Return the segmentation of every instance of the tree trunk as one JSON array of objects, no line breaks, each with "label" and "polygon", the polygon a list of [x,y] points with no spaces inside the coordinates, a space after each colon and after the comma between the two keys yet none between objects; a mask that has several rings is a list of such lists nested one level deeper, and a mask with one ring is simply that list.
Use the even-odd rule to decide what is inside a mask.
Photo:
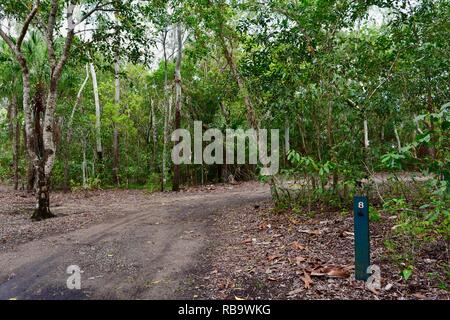
[{"label": "tree trunk", "polygon": [[397,144],[398,151],[401,152],[401,148],[402,148],[400,137],[398,132],[396,124],[394,122],[394,132]]},{"label": "tree trunk", "polygon": [[42,159],[36,169],[37,186],[36,191],[36,196],[37,206],[31,218],[32,220],[39,221],[51,218],[56,216],[51,213],[50,208],[49,185],[50,187],[49,178],[45,174],[45,164]]},{"label": "tree trunk", "polygon": [[13,103],[12,98],[11,100],[7,107],[7,111],[8,127],[8,133],[9,137],[13,138],[14,132],[14,126],[13,107]]},{"label": "tree trunk", "polygon": [[[40,124],[33,117],[33,113],[30,104],[30,74],[26,58],[21,51],[21,46],[27,34],[29,26],[39,10],[40,2],[36,1],[26,18],[19,36],[15,42],[0,28],[0,35],[13,52],[22,70],[23,100],[23,107],[25,119],[25,127],[27,138],[27,151],[30,161],[33,165],[36,173],[37,183],[36,191],[37,201],[37,206],[32,218],[36,220],[44,219],[53,216],[49,209],[49,185],[50,175],[53,168],[56,150],[54,140],[54,114],[56,106],[57,90],[57,86],[61,76],[63,68],[69,56],[70,50],[75,33],[75,24],[73,20],[73,15],[74,5],[67,6],[66,15],[66,19],[68,23],[68,29],[64,45],[60,59],[56,59],[54,40],[54,32],[59,4],[57,0],[50,1],[50,13],[48,16],[47,26],[45,31],[47,46],[48,59],[50,63],[50,75],[49,92],[44,114],[44,123],[42,135],[36,130],[36,125]],[[36,138],[42,138],[42,148],[39,148],[39,153],[36,152],[36,146],[41,142],[33,139]],[[86,14],[83,19],[87,18]],[[39,109],[37,113],[41,112]]]},{"label": "tree trunk", "polygon": [[366,119],[365,118],[363,123],[364,129],[364,147],[367,151],[369,149],[370,145],[369,137],[368,126],[368,120]]},{"label": "tree trunk", "polygon": [[69,184],[69,171],[70,148],[69,148],[71,141],[73,130],[73,121],[76,110],[80,103],[81,103],[82,93],[89,79],[89,67],[86,63],[86,76],[77,94],[77,98],[74,105],[68,122],[66,136],[66,142],[64,158],[64,191],[68,191],[70,187]]},{"label": "tree trunk", "polygon": [[[56,149],[54,141],[54,134],[53,130],[54,126],[54,114],[56,106],[57,96],[57,81],[52,78],[50,84],[49,92],[47,98],[44,114],[44,119],[42,133],[38,130],[35,131],[38,137],[42,134],[42,144],[38,149],[39,160],[35,162],[36,184],[36,208],[31,218],[36,221],[43,220],[54,217],[50,210],[50,199],[49,195],[50,187],[50,179],[55,159]],[[38,146],[40,143],[39,138],[38,140]],[[39,111],[38,107],[37,105],[36,110]],[[35,121],[39,121],[38,117]]]},{"label": "tree trunk", "polygon": [[364,156],[365,166],[369,166],[371,158],[370,157],[370,146],[369,133],[368,122],[366,114],[364,113],[363,127],[364,135]]},{"label": "tree trunk", "polygon": [[423,134],[423,132],[421,128],[420,127],[419,120],[418,122],[417,115],[415,114],[413,114],[414,118],[413,117],[413,121],[416,127],[416,129],[419,134]]},{"label": "tree trunk", "polygon": [[284,135],[284,153],[283,162],[285,167],[287,166],[287,162],[288,156],[290,149],[290,124],[288,119],[285,120]]},{"label": "tree trunk", "polygon": [[[181,124],[181,111],[182,103],[181,99],[182,89],[181,81],[182,83],[181,72],[182,52],[183,48],[182,37],[181,25],[179,23],[177,26],[177,35],[178,51],[176,63],[175,76],[176,99],[175,106],[175,124],[174,129],[176,130],[180,128]],[[172,189],[174,191],[179,191],[180,187],[180,168],[178,164],[175,164],[174,167],[173,184]]]},{"label": "tree trunk", "polygon": [[164,191],[167,180],[167,149],[169,138],[169,126],[171,119],[172,97],[170,96],[168,97],[168,101],[166,104],[165,118],[164,127],[164,134],[162,164],[162,191]]},{"label": "tree trunk", "polygon": [[[116,185],[120,186],[119,169],[119,165],[120,161],[119,156],[119,129],[117,124],[113,122],[113,177],[113,181]],[[115,96],[114,100],[116,108],[120,109],[120,74],[119,76],[120,68],[119,54],[116,51],[115,58],[114,68],[115,72]]]},{"label": "tree trunk", "polygon": [[289,120],[286,120],[285,125],[284,143],[285,149],[285,156],[287,157],[288,154],[290,150],[290,125]]},{"label": "tree trunk", "polygon": [[96,150],[99,161],[102,161],[103,155],[102,143],[101,138],[101,112],[99,95],[98,90],[98,86],[96,73],[95,68],[93,63],[90,63],[90,69],[92,78],[94,97],[95,106],[96,110],[96,121],[95,125],[96,133]]},{"label": "tree trunk", "polygon": [[27,153],[28,161],[27,182],[27,189],[30,193],[33,190],[35,182],[35,178],[36,174],[35,169],[38,159],[36,152],[35,135],[35,129],[34,127],[35,123],[31,106],[30,101],[30,93],[31,89],[30,78],[29,72],[25,62],[21,61],[22,69],[23,93],[23,107],[25,119],[25,142]]},{"label": "tree trunk", "polygon": [[321,141],[321,130],[320,132],[321,127],[318,119],[317,116],[316,112],[312,112],[312,116],[313,126],[316,132],[316,144],[318,160],[321,161],[322,161],[322,157],[321,150],[322,146]]},{"label": "tree trunk", "polygon": [[307,154],[309,153],[308,148],[306,144],[306,134],[304,126],[304,122],[302,117],[300,117],[298,123],[298,127],[300,132],[303,152],[303,154]]},{"label": "tree trunk", "polygon": [[163,140],[163,147],[161,163],[161,191],[165,191],[166,177],[166,150],[168,139],[168,126],[170,107],[170,102],[168,102],[168,77],[167,40],[168,32],[166,28],[163,32],[162,40],[164,63],[164,117]]},{"label": "tree trunk", "polygon": [[157,150],[157,136],[156,117],[154,105],[154,101],[152,99],[151,102],[151,117],[152,135],[153,146],[152,159],[152,169],[153,169],[155,173],[157,170],[156,166]]},{"label": "tree trunk", "polygon": [[[329,102],[327,128],[327,133],[330,156],[330,157],[333,163],[337,164],[337,157],[336,152],[334,149],[334,144],[333,123],[333,104],[331,100]],[[333,186],[334,190],[336,190],[339,180],[337,169],[336,169],[334,170],[333,171]]]},{"label": "tree trunk", "polygon": [[249,122],[253,129],[258,129],[258,126],[254,109],[249,93],[247,91],[244,81],[239,74],[238,70],[232,51],[228,47],[226,43],[225,38],[221,30],[219,34],[220,40],[222,45],[222,49],[233,76],[239,89],[243,95],[244,103],[246,107],[247,111],[247,118]]},{"label": "tree trunk", "polygon": [[12,137],[13,141],[12,145],[13,163],[13,178],[14,190],[18,190],[19,184],[19,162],[20,140],[20,120],[18,114],[18,110],[17,99],[15,95],[13,95],[11,100],[12,114],[13,133]]},{"label": "tree trunk", "polygon": [[85,135],[83,135],[82,140],[82,151],[83,155],[82,166],[82,179],[83,189],[85,189],[86,190],[88,186],[87,185],[87,167],[86,150],[87,144]]},{"label": "tree trunk", "polygon": [[114,128],[113,131],[113,183],[117,185],[118,186],[120,185],[119,170],[119,157],[120,159],[119,150],[119,131],[116,123],[113,123]]}]

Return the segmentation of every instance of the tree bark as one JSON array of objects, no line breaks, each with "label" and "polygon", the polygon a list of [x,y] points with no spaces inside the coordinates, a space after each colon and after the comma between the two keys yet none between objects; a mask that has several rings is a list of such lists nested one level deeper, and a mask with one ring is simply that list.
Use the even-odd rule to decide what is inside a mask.
[{"label": "tree bark", "polygon": [[166,177],[166,151],[168,139],[168,124],[170,116],[169,117],[170,109],[170,103],[168,100],[168,66],[167,49],[167,45],[168,29],[164,29],[162,36],[162,41],[164,64],[164,117],[163,140],[163,146],[161,164],[161,191],[165,191]]},{"label": "tree bark", "polygon": [[87,145],[86,138],[83,134],[82,141],[82,151],[83,155],[82,166],[82,179],[83,189],[85,189],[86,190],[88,186],[87,185],[87,168],[86,149]]},{"label": "tree bark", "polygon": [[[44,88],[42,84],[37,84],[36,93],[34,99],[34,126],[32,135],[28,135],[29,143],[33,145],[37,159],[33,161],[34,167],[34,185],[36,201],[36,207],[31,218],[36,221],[43,220],[54,217],[50,210],[50,199],[49,195],[50,179],[50,175],[53,164],[52,162],[54,158],[50,158],[52,152],[55,153],[53,137],[53,118],[48,118],[48,108],[51,103],[56,103],[56,99],[55,86],[51,87],[47,99],[47,105],[43,103]],[[43,122],[41,117],[44,117]]]},{"label": "tree bark", "polygon": [[364,130],[364,147],[367,151],[368,150],[370,146],[369,136],[368,125],[368,121],[366,117],[363,122]]},{"label": "tree bark", "polygon": [[18,111],[17,98],[13,93],[11,101],[12,113],[12,119],[13,133],[12,137],[13,141],[12,145],[13,163],[13,178],[14,190],[18,190],[19,186],[19,162],[20,140],[20,120],[18,115]]},{"label": "tree bark", "polygon": [[397,144],[397,148],[399,152],[401,152],[401,148],[402,148],[400,137],[398,132],[396,124],[394,122],[394,132]]},{"label": "tree bark", "polygon": [[151,101],[151,116],[152,136],[153,145],[152,160],[152,169],[153,169],[155,173],[157,170],[156,166],[157,150],[157,136],[156,117],[154,103],[153,98]]},{"label": "tree bark", "polygon": [[[176,130],[181,127],[181,114],[182,100],[181,102],[182,96],[182,87],[181,83],[182,81],[181,72],[182,52],[183,48],[182,37],[181,25],[179,23],[177,26],[177,35],[178,51],[176,63],[175,76],[176,101],[175,104],[175,124],[174,129]],[[180,187],[180,169],[179,165],[175,164],[174,167],[173,183],[172,190],[175,191],[179,191]]]},{"label": "tree bark", "polygon": [[37,207],[32,216],[32,220],[43,220],[49,218],[54,217],[50,210],[50,200],[49,195],[51,174],[55,163],[56,151],[54,125],[54,116],[56,109],[58,86],[62,73],[64,67],[69,57],[72,44],[75,34],[75,25],[73,18],[74,4],[68,4],[66,11],[66,17],[68,25],[68,29],[61,55],[56,59],[54,38],[55,28],[57,24],[56,19],[59,4],[57,0],[52,0],[51,5],[46,32],[47,52],[50,65],[50,75],[49,88],[45,108],[43,128],[42,132],[43,152],[36,162],[37,192],[36,190]]},{"label": "tree bark", "polygon": [[91,61],[90,66],[90,70],[92,78],[93,90],[94,94],[94,98],[96,113],[96,120],[95,124],[96,136],[96,150],[99,161],[102,161],[103,156],[103,152],[101,136],[101,112],[99,95],[98,88],[97,77],[94,64]]},{"label": "tree bark", "polygon": [[[119,150],[119,129],[117,124],[113,121],[113,177],[113,181],[116,185],[120,186],[119,169],[120,157]],[[114,100],[116,108],[120,109],[120,74],[119,76],[120,68],[119,54],[116,51],[115,58],[114,66],[115,74],[115,96]]]},{"label": "tree bark", "polygon": [[308,148],[306,144],[306,134],[304,126],[304,121],[302,117],[303,116],[300,116],[298,122],[298,126],[300,133],[301,137],[302,147],[303,154],[307,154],[309,153]]}]

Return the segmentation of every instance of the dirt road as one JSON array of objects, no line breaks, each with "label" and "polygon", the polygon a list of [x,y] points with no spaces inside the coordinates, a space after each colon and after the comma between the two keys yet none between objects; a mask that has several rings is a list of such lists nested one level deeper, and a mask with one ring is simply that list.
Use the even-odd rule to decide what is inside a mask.
[{"label": "dirt road", "polygon": [[[191,270],[196,267],[204,250],[215,237],[211,232],[212,223],[226,213],[227,209],[259,202],[270,198],[269,187],[252,183],[250,191],[248,185],[218,188],[214,190],[173,194],[149,194],[144,192],[126,193],[120,196],[100,201],[93,197],[87,200],[79,199],[68,201],[62,200],[60,205],[52,210],[60,216],[71,215],[74,220],[80,212],[102,212],[106,215],[103,222],[90,225],[84,228],[57,235],[47,236],[0,251],[0,299],[166,299],[183,298],[181,285],[185,286]],[[81,290],[69,290],[66,286],[68,275],[65,270],[71,265],[78,265],[81,269]],[[58,224],[60,217],[44,223]],[[84,215],[79,215],[80,226]]]}]

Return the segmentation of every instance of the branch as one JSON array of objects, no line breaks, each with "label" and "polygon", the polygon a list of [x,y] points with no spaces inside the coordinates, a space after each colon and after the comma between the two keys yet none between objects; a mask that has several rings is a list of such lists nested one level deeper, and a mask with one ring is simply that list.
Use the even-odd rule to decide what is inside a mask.
[{"label": "branch", "polygon": [[277,8],[273,7],[269,9],[273,10],[276,13],[278,13],[296,22],[306,41],[311,52],[313,55],[316,51],[313,45],[312,44],[312,39],[308,34],[305,28],[302,27],[300,23],[299,19],[286,10],[279,8]]},{"label": "branch", "polygon": [[349,98],[347,98],[346,101],[350,106],[358,110],[360,110],[360,108],[354,101]]},{"label": "branch", "polygon": [[366,98],[365,101],[366,101],[370,100],[377,91],[387,82],[391,79],[392,75],[392,71],[398,59],[400,52],[398,52],[395,58],[388,71],[388,74],[386,78],[381,82],[379,84]]},{"label": "branch", "polygon": [[67,9],[67,13],[68,31],[63,51],[61,56],[56,66],[55,67],[54,72],[52,76],[52,80],[59,80],[62,72],[63,67],[69,56],[70,50],[75,34],[75,25],[73,19],[73,13],[75,6],[70,2]]},{"label": "branch", "polygon": [[67,127],[67,142],[70,142],[72,135],[72,126],[76,110],[81,101],[82,95],[82,93],[89,79],[89,68],[87,63],[86,66],[86,75],[85,79],[80,88],[78,92],[76,100],[71,113]]},{"label": "branch", "polygon": [[24,39],[28,30],[29,26],[31,22],[35,16],[39,8],[40,2],[41,1],[37,0],[32,10],[28,15],[25,21],[22,29],[17,41],[16,46],[20,52],[20,50],[21,46]]},{"label": "branch", "polygon": [[2,38],[10,48],[17,57],[17,53],[16,49],[15,44],[14,44],[9,36],[0,28],[0,35]]},{"label": "branch", "polygon": [[24,74],[28,74],[28,68],[26,60],[20,50],[20,48],[17,48],[10,37],[0,28],[0,36],[5,42],[8,46],[15,56],[21,67]]},{"label": "branch", "polygon": [[52,0],[51,6],[51,10],[49,15],[46,33],[47,42],[48,54],[50,62],[52,68],[54,68],[56,63],[56,57],[54,47],[54,41],[53,34],[55,26],[58,7],[58,1],[56,0]]},{"label": "branch", "polygon": [[89,11],[75,24],[78,25],[84,21],[97,11],[115,11],[114,9],[110,10],[103,10],[103,8],[109,5],[112,5],[113,3],[114,2],[110,2],[102,4],[101,5],[101,1],[100,1]]},{"label": "branch", "polygon": [[13,52],[18,60],[22,63],[23,57],[21,53],[21,46],[24,39],[28,30],[30,24],[34,17],[35,17],[39,7],[40,2],[41,1],[37,0],[32,10],[28,15],[24,23],[24,25],[22,29],[16,44],[13,42],[9,35],[8,35],[0,28],[0,35],[1,37],[10,48]]}]

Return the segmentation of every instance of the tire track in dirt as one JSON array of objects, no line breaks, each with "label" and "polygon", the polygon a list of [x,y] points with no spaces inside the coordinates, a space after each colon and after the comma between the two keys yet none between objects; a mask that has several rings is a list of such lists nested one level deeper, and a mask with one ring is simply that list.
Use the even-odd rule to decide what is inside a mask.
[{"label": "tire track in dirt", "polygon": [[[257,184],[244,184],[229,190],[222,189],[205,193],[158,194],[149,196],[144,193],[132,201],[119,201],[112,199],[106,209],[126,212],[126,216],[118,217],[106,222],[64,234],[44,238],[26,243],[6,252],[0,253],[0,299],[168,299],[179,298],[180,286],[189,277],[189,273],[200,260],[199,256],[214,237],[211,231],[212,221],[227,213],[227,209],[264,201],[270,198],[269,187]],[[70,290],[66,288],[66,268],[70,265],[79,265],[82,270],[82,290]],[[95,201],[84,202],[79,202],[57,210],[69,210],[71,206],[76,206],[84,210],[95,205]]]}]

